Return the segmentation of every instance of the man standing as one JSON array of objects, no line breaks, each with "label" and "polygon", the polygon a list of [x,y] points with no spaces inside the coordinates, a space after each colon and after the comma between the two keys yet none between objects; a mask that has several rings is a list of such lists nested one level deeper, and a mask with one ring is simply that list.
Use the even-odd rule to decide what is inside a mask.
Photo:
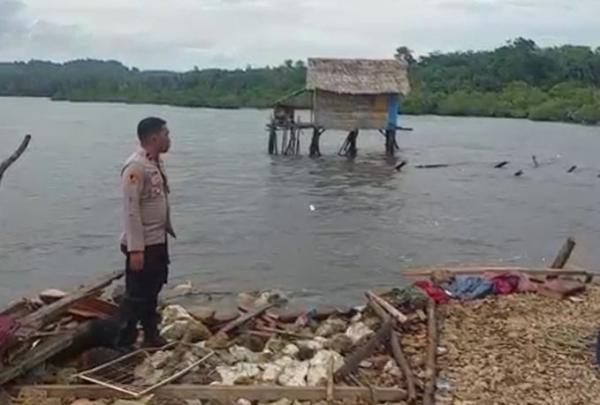
[{"label": "man standing", "polygon": [[122,328],[118,344],[123,347],[130,347],[136,342],[138,321],[142,325],[144,336],[144,347],[161,347],[167,343],[158,332],[159,317],[157,313],[158,295],[168,278],[169,255],[167,245],[168,234],[175,237],[171,223],[168,197],[169,187],[160,155],[168,152],[170,145],[169,130],[164,119],[152,117],[142,120],[138,125],[137,132],[141,147],[127,159],[121,173],[124,215],[124,232],[121,239],[121,248],[126,257],[126,292],[121,307]]}]

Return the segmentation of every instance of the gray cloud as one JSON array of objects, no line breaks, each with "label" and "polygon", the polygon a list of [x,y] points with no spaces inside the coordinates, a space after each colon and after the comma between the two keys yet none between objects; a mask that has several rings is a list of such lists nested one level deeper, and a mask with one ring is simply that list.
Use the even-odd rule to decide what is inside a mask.
[{"label": "gray cloud", "polygon": [[114,58],[140,67],[186,69],[195,65],[233,67],[251,65],[277,64],[286,58],[299,59],[320,55],[334,56],[389,57],[398,45],[406,45],[419,52],[491,48],[517,36],[530,37],[544,45],[569,42],[596,45],[600,32],[595,16],[600,15],[600,3],[595,0],[246,0],[178,0],[172,3],[161,0],[105,0],[98,2],[75,0],[0,0],[0,60],[37,58],[64,59],[79,57]]}]

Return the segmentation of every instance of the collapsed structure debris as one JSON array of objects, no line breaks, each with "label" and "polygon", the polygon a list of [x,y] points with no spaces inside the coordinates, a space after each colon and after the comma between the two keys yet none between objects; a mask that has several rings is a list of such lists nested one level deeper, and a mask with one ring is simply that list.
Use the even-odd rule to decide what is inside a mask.
[{"label": "collapsed structure debris", "polygon": [[506,295],[557,301],[593,289],[588,284],[595,274],[585,270],[563,270],[575,242],[569,239],[553,264],[556,269],[537,269],[484,266],[430,268],[408,270],[405,275],[422,278],[415,284],[382,292],[366,291],[367,304],[350,308],[322,307],[299,310],[288,304],[282,292],[270,291],[240,294],[236,300],[237,312],[213,302],[208,303],[192,300],[164,305],[161,311],[161,334],[172,343],[159,351],[144,350],[123,354],[110,347],[110,342],[95,342],[95,348],[80,342],[90,335],[90,318],[109,322],[116,309],[107,286],[122,274],[114,273],[72,293],[45,290],[40,299],[22,300],[1,314],[5,326],[0,343],[4,353],[0,376],[17,400],[31,394],[41,395],[38,405],[54,398],[104,399],[106,404],[115,399],[149,401],[146,396],[233,403],[240,399],[262,403],[285,398],[289,401],[326,401],[412,403],[451,403],[453,391],[461,398],[482,392],[454,385],[467,383],[456,363],[461,345],[452,334],[459,334],[461,319],[468,315],[465,308],[476,312],[483,301],[485,306],[501,305]]}]

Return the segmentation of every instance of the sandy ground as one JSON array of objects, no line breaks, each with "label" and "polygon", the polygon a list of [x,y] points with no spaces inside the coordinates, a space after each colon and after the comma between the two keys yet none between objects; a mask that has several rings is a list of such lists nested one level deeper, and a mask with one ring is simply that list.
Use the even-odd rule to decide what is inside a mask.
[{"label": "sandy ground", "polygon": [[439,358],[441,369],[438,385],[438,403],[453,404],[600,404],[600,383],[594,357],[595,340],[600,320],[600,286],[591,286],[581,297],[581,302],[554,299],[532,294],[512,295],[465,303],[453,303],[441,310],[444,316],[440,347],[448,350],[447,354]]}]

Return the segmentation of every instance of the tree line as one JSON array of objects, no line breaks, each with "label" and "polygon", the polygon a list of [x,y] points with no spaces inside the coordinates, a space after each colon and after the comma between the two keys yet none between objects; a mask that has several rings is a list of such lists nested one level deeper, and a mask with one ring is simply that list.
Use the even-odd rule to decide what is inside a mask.
[{"label": "tree line", "polygon": [[[399,47],[396,52],[408,61],[413,91],[402,103],[401,112],[408,114],[430,114],[468,116],[508,117],[596,124],[600,121],[600,48],[569,45],[541,48],[531,39],[517,38],[494,50],[444,53],[435,52],[416,59],[407,47]],[[304,86],[306,67],[304,62],[288,60],[278,66],[229,70],[219,69],[195,69],[185,72],[155,71],[130,68],[117,61],[80,60],[62,63],[32,60],[28,62],[0,63],[0,96],[20,96],[49,97],[55,100],[169,104],[179,106],[225,108],[251,107],[260,108],[270,107],[275,100]]]}]

